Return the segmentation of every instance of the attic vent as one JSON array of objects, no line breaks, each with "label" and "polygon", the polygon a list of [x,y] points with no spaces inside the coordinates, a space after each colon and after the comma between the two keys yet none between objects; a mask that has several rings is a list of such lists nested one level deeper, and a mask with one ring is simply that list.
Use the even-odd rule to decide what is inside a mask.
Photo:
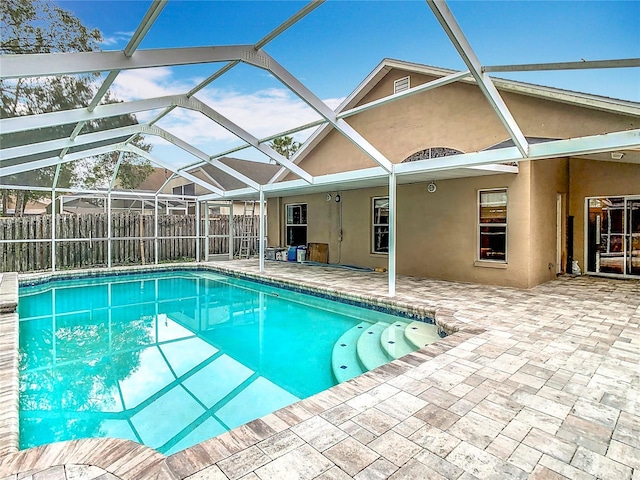
[{"label": "attic vent", "polygon": [[394,81],[394,94],[407,90],[410,88],[410,78],[411,77],[408,76],[401,78]]}]

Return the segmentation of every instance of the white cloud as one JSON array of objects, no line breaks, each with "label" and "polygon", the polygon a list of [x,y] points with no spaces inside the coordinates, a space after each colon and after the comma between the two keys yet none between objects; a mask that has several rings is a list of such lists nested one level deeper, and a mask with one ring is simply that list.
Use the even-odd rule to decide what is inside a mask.
[{"label": "white cloud", "polygon": [[[309,123],[320,118],[318,114],[285,87],[259,89],[251,93],[243,93],[233,89],[209,86],[194,96],[255,137],[262,138]],[[236,136],[200,113],[180,108],[176,108],[158,122],[159,126],[210,154],[214,154],[229,148],[231,144],[239,143]],[[120,100],[130,100],[186,93],[202,79],[177,79],[170,68],[155,68],[142,70],[121,72],[111,89]],[[344,100],[340,98],[332,98],[324,102],[331,108],[335,108]],[[149,121],[157,114],[148,112],[138,114],[139,121]],[[304,140],[311,132],[294,135],[298,141]],[[157,144],[165,144],[162,140],[147,137],[147,141]]]},{"label": "white cloud", "polygon": [[159,67],[136,70],[129,70],[121,72],[116,79],[111,89],[114,94],[121,100],[127,101],[148,98],[184,93],[188,91],[194,84],[174,79],[170,68],[166,67]]},{"label": "white cloud", "polygon": [[105,46],[109,46],[116,45],[122,43],[126,43],[130,40],[134,33],[135,32],[115,32],[111,35],[105,35],[102,40],[101,45]]}]

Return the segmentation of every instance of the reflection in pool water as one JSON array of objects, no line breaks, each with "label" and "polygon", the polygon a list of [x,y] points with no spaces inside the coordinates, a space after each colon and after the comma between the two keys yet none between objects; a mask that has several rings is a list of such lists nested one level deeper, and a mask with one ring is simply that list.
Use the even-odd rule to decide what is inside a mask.
[{"label": "reflection in pool water", "polygon": [[173,453],[335,385],[331,365],[331,350],[342,334],[362,322],[364,314],[367,322],[398,321],[397,317],[209,273],[175,272],[48,283],[20,289],[20,440],[22,448],[68,439],[107,436],[134,440],[166,453]]}]

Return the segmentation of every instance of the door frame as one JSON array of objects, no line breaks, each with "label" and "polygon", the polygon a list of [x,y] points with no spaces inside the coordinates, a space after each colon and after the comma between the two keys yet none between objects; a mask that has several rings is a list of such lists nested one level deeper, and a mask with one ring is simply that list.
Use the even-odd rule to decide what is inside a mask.
[{"label": "door frame", "polygon": [[[631,252],[628,252],[628,244],[631,237],[631,232],[629,232],[629,226],[627,221],[628,215],[627,207],[629,200],[640,201],[640,194],[634,194],[630,195],[605,195],[585,197],[584,202],[584,257],[585,273],[590,275],[597,276],[617,278],[626,278],[639,279],[640,275],[635,275],[628,273],[627,264]],[[588,270],[588,262],[591,245],[589,243],[589,201],[594,199],[613,198],[623,198],[623,240],[622,262],[623,266],[622,273],[599,272]]]}]

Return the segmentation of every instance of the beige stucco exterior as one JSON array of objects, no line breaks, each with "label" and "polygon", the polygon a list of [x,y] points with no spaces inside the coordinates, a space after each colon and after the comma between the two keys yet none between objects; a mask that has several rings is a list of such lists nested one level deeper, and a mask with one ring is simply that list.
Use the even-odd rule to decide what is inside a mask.
[{"label": "beige stucco exterior", "polygon": [[[442,279],[528,288],[553,278],[557,271],[564,271],[567,259],[567,215],[575,217],[574,258],[581,263],[584,256],[584,197],[595,195],[640,194],[640,165],[571,158],[555,158],[546,160],[520,161],[518,174],[505,174],[437,181],[437,192],[427,193],[426,183],[397,185],[397,272],[401,274]],[[393,163],[399,163],[415,152],[431,147],[449,147],[468,153],[482,150],[508,139],[508,134],[476,85],[458,82],[406,98],[348,117],[347,121]],[[372,254],[372,198],[389,194],[387,187],[341,191],[341,203],[327,200],[326,193],[275,198],[269,200],[269,211],[279,213],[269,217],[268,244],[284,246],[286,204],[307,203],[308,242],[329,243],[329,262],[371,267],[387,267],[387,255]],[[638,128],[638,118],[504,91],[502,96],[525,136],[560,139]],[[478,190],[508,188],[507,262],[478,262]],[[360,169],[375,166],[375,162],[338,133],[332,130],[298,164],[313,175]],[[410,74],[412,88],[435,78],[399,70],[392,70],[358,102],[362,104],[393,94],[393,81]],[[560,225],[557,224],[558,195],[560,199]]]}]

